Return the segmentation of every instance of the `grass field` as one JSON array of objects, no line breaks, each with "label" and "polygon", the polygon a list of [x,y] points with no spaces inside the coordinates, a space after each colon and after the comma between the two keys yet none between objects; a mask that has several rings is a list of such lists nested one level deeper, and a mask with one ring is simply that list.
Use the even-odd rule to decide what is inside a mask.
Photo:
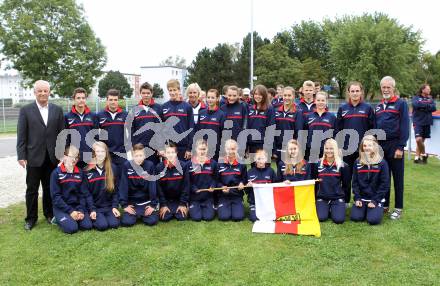
[{"label": "grass field", "polygon": [[96,231],[82,232],[72,235],[65,235],[55,226],[51,226],[41,220],[35,229],[30,232],[23,231],[24,204],[0,210],[0,285],[212,285],[410,285],[440,285],[440,226],[439,211],[440,161],[432,159],[427,167],[407,163],[405,182],[405,210],[401,221],[392,221],[387,217],[380,226],[370,226],[365,223],[345,222],[342,226],[329,222],[321,224],[322,238],[285,235],[252,234],[250,221],[224,223],[217,221],[208,223],[180,222],[163,223],[151,228],[139,224],[132,228],[113,230],[101,233]]}]

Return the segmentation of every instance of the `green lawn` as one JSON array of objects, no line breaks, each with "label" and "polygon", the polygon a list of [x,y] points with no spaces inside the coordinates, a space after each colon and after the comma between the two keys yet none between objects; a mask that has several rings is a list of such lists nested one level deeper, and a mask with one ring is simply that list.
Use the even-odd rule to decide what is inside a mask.
[{"label": "green lawn", "polygon": [[139,224],[132,228],[113,230],[101,233],[96,231],[82,232],[72,235],[65,235],[56,227],[40,221],[36,228],[30,232],[23,231],[24,204],[0,210],[0,285],[33,285],[37,284],[58,285],[218,285],[321,285],[325,284],[350,285],[435,285],[440,283],[440,226],[439,211],[440,161],[432,159],[427,167],[408,163],[405,180],[405,211],[401,221],[391,221],[387,217],[380,226],[373,227],[363,223],[348,222],[340,226],[329,222],[321,224],[322,238],[285,235],[251,234],[251,222],[225,223],[217,221],[208,223],[178,222],[163,223],[151,228]]}]

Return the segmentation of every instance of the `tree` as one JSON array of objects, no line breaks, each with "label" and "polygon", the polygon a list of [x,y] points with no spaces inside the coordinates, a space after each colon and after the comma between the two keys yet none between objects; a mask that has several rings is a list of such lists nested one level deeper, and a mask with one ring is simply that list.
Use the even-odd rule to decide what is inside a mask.
[{"label": "tree", "polygon": [[[234,79],[237,85],[241,87],[245,87],[249,86],[250,76],[250,32],[243,39],[242,45],[236,61],[233,66]],[[253,32],[254,48],[254,59],[255,61],[256,52],[261,46],[271,43],[266,37],[264,40],[259,36],[257,32]]]},{"label": "tree", "polygon": [[426,83],[430,85],[431,89],[431,94],[434,96],[440,94],[440,51],[433,55],[428,52],[423,54],[420,59],[420,61],[417,73],[417,79],[418,87]]},{"label": "tree", "polygon": [[[330,62],[329,50],[330,50],[327,33],[322,24],[311,21],[303,21],[299,24],[294,24],[290,30],[281,32],[275,36],[274,40],[278,40],[288,48],[288,53],[290,57],[299,59],[302,62],[305,69],[304,79],[318,80],[322,82],[326,82],[330,81],[331,77],[332,66]],[[319,72],[316,76],[314,72]]]},{"label": "tree", "polygon": [[202,89],[206,90],[211,88],[212,84],[215,80],[213,76],[213,61],[211,55],[211,51],[206,47],[199,51],[196,57],[188,68],[189,75],[187,81],[189,83],[197,82]]},{"label": "tree", "polygon": [[303,61],[309,58],[313,59],[318,60],[323,64],[323,67],[326,67],[329,60],[329,52],[330,50],[327,36],[322,24],[311,21],[302,21],[301,23],[293,26],[290,32],[292,39],[291,43],[288,47],[293,50],[290,51],[292,57],[296,57],[300,60]]},{"label": "tree", "polygon": [[95,35],[84,16],[83,7],[77,5],[74,0],[48,0],[44,1],[30,0],[4,0],[0,7],[0,37],[1,47],[0,52],[12,63],[10,67],[19,71],[24,80],[25,86],[30,87],[36,80],[43,79],[49,81],[52,85],[52,90],[61,96],[70,96],[74,88],[81,87],[90,90],[95,84],[96,80],[102,73],[102,69],[107,61],[104,47]]},{"label": "tree", "polygon": [[98,88],[98,94],[100,98],[106,97],[106,94],[109,89],[116,89],[120,91],[121,95],[122,96],[128,98],[132,96],[133,91],[124,75],[118,71],[109,71],[103,79],[99,81]]},{"label": "tree", "polygon": [[255,68],[255,72],[257,79],[256,83],[263,84],[268,87],[273,87],[277,84],[292,85],[298,86],[302,81],[302,66],[299,60],[289,57],[288,52],[288,48],[279,41],[274,42],[263,46],[258,49],[255,61],[256,66]]},{"label": "tree", "polygon": [[351,80],[358,80],[363,83],[366,93],[370,93],[372,99],[379,88],[379,81],[383,76],[390,75],[396,79],[398,89],[401,95],[412,94],[417,87],[416,76],[422,42],[419,32],[413,32],[411,27],[400,26],[395,19],[391,19],[383,14],[377,13],[372,15],[366,14],[354,17],[345,17],[341,19],[329,30],[330,56],[335,68],[334,75],[340,83],[340,90],[344,89],[347,82]]},{"label": "tree", "polygon": [[162,66],[174,66],[176,67],[185,69],[186,67],[186,59],[177,55],[174,57],[170,56],[166,59],[162,61],[159,65]]},{"label": "tree", "polygon": [[153,88],[153,97],[156,98],[163,98],[164,91],[163,90],[158,83],[154,83]]},{"label": "tree", "polygon": [[228,84],[228,85],[236,83],[233,72],[233,64],[232,55],[233,47],[230,45],[225,43],[223,44],[218,44],[212,51],[207,48],[202,49],[197,55],[196,58],[188,69],[189,73],[187,82],[192,83],[197,82],[202,89],[207,90],[211,88],[215,88],[221,90],[224,85]]},{"label": "tree", "polygon": [[209,88],[215,88],[220,91],[224,85],[236,84],[236,80],[234,79],[233,68],[232,49],[230,45],[225,43],[223,44],[218,44],[212,51],[211,56],[213,63],[213,79],[214,79]]},{"label": "tree", "polygon": [[303,80],[307,80],[318,81],[322,83],[327,82],[329,77],[327,72],[322,68],[320,60],[310,58],[306,58],[301,64],[302,78]]}]

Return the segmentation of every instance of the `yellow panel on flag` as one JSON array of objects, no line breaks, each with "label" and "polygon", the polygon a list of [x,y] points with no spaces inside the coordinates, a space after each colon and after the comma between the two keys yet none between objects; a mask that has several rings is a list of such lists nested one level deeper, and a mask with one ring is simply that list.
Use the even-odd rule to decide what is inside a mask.
[{"label": "yellow panel on flag", "polygon": [[255,199],[256,214],[259,220],[255,222],[252,231],[258,233],[287,233],[305,235],[313,235],[317,237],[321,236],[320,226],[316,211],[314,188],[315,184],[315,180],[308,180],[304,181],[294,182],[290,184],[279,183],[273,184],[253,184]]}]

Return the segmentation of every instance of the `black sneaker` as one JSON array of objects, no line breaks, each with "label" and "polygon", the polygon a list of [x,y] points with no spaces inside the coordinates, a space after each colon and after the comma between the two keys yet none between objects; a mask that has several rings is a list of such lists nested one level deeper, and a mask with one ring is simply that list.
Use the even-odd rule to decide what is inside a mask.
[{"label": "black sneaker", "polygon": [[417,164],[421,164],[421,160],[417,158],[418,159],[414,159],[414,163]]},{"label": "black sneaker", "polygon": [[426,156],[422,156],[422,160],[421,163],[423,164],[427,164],[428,156],[429,155],[424,155]]}]

